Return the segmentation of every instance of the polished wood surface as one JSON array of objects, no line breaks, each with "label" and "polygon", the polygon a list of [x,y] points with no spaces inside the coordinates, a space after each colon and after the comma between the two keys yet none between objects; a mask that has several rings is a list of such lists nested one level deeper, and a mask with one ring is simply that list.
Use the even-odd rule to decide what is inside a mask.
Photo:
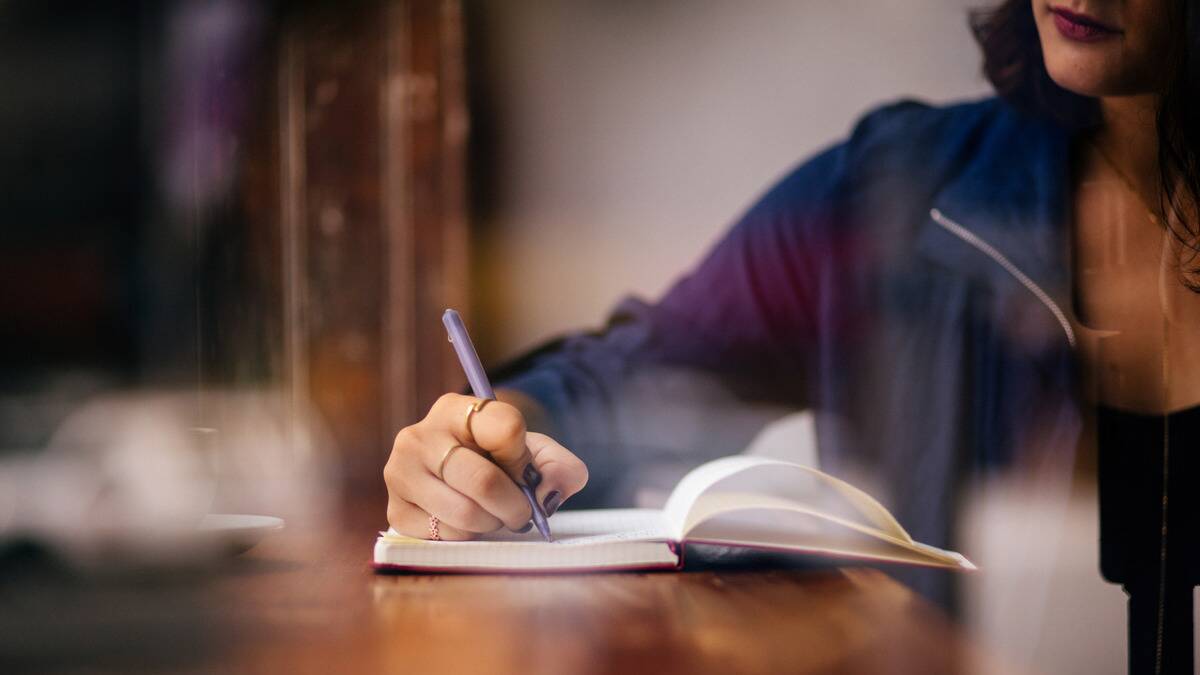
[{"label": "polished wood surface", "polygon": [[340,672],[569,674],[638,673],[920,673],[999,672],[958,631],[942,613],[881,572],[868,569],[780,570],[729,569],[672,573],[611,573],[549,576],[377,575],[370,568],[371,547],[382,520],[382,500],[371,498],[322,525],[297,523],[214,570],[152,578],[137,576],[101,584],[38,578],[0,585],[9,611],[0,611],[0,668],[105,671],[320,673]]},{"label": "polished wood surface", "polygon": [[938,611],[881,572],[865,569],[742,571],[734,570],[669,573],[615,573],[551,576],[378,575],[369,570],[374,521],[329,536],[293,532],[264,543],[245,557],[246,569],[261,567],[262,573],[235,574],[220,584],[220,592],[249,603],[263,634],[225,656],[226,665],[261,671],[464,673],[939,673],[992,671]]}]

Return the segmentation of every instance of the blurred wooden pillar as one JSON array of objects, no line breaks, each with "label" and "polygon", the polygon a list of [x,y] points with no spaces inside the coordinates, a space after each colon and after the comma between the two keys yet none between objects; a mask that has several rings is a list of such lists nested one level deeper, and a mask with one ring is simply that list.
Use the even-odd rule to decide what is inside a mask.
[{"label": "blurred wooden pillar", "polygon": [[377,480],[396,430],[420,417],[436,396],[462,382],[439,320],[443,307],[466,308],[468,263],[465,212],[465,146],[467,133],[461,10],[458,0],[376,0],[364,2],[310,3],[287,19],[280,45],[278,96],[281,240],[283,256],[286,379],[295,397],[311,399],[334,436],[350,479]]}]

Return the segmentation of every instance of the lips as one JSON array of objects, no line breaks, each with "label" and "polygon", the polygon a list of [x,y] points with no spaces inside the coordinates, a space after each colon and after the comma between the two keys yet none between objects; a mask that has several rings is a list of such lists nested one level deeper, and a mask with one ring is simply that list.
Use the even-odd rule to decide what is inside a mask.
[{"label": "lips", "polygon": [[1055,27],[1064,38],[1080,42],[1094,42],[1114,37],[1119,35],[1123,32],[1115,27],[1101,22],[1093,17],[1075,12],[1059,7],[1052,7],[1050,10],[1054,17]]}]

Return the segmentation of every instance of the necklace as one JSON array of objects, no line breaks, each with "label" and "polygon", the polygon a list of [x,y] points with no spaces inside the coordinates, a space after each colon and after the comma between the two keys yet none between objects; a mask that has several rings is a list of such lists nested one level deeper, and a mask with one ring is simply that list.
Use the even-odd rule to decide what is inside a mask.
[{"label": "necklace", "polygon": [[1094,140],[1089,140],[1089,144],[1118,178],[1127,190],[1138,200],[1145,211],[1150,222],[1156,225],[1162,225],[1164,220],[1159,214],[1158,210],[1151,208],[1134,182],[1118,165],[1106,151]]},{"label": "necklace", "polygon": [[[1166,581],[1169,493],[1168,488],[1170,449],[1170,358],[1169,323],[1167,297],[1167,264],[1170,241],[1164,232],[1159,274],[1159,300],[1162,317],[1162,336],[1161,375],[1163,402],[1163,434],[1162,455],[1163,463],[1159,560],[1159,570],[1154,672],[1158,675],[1162,673],[1164,618],[1167,588]],[[1092,140],[1090,144],[1101,158],[1117,176],[1127,189],[1141,204],[1151,224],[1162,227],[1164,220],[1148,204],[1133,182],[1099,144]]]}]

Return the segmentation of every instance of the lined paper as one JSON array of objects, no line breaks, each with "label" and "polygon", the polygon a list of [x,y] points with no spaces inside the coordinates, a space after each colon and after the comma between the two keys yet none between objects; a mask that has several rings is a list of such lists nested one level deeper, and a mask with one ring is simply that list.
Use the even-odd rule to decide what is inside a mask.
[{"label": "lined paper", "polygon": [[462,542],[436,542],[406,537],[390,531],[378,538],[375,549],[376,564],[400,566],[510,570],[563,569],[595,569],[674,564],[678,557],[667,543],[669,530],[660,511],[647,509],[602,509],[583,511],[563,511],[550,520],[555,542],[544,542],[536,531],[518,535],[504,530],[474,541]]}]

